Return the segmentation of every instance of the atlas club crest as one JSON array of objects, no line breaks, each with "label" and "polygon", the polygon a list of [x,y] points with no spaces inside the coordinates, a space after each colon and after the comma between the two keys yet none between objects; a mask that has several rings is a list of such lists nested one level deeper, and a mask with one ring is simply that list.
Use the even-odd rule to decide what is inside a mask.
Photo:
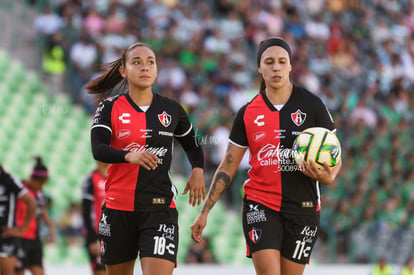
[{"label": "atlas club crest", "polygon": [[158,114],[158,116],[159,120],[164,127],[168,127],[170,125],[171,121],[171,115],[167,114],[165,111],[161,114]]},{"label": "atlas club crest", "polygon": [[252,242],[256,244],[261,238],[262,234],[262,230],[260,229],[256,229],[254,226],[251,231],[249,233],[249,237]]},{"label": "atlas club crest", "polygon": [[298,109],[295,113],[291,113],[291,117],[293,122],[298,126],[302,125],[304,122],[306,118],[306,113],[304,113]]}]

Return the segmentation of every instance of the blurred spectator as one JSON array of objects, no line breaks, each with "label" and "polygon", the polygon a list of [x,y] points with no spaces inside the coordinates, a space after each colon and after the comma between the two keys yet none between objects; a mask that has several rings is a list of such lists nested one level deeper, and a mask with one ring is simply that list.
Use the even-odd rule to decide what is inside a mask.
[{"label": "blurred spectator", "polygon": [[65,54],[64,49],[62,45],[62,38],[60,33],[56,33],[47,38],[46,44],[43,53],[43,66],[44,78],[47,84],[53,90],[52,93],[64,93],[64,76],[66,69],[66,65]]},{"label": "blurred spectator", "polygon": [[351,123],[356,123],[359,121],[363,122],[367,127],[374,128],[377,124],[377,116],[375,112],[368,104],[368,100],[366,96],[362,96],[359,100],[359,101],[356,107],[352,112],[350,117]]},{"label": "blurred spectator", "polygon": [[371,275],[392,275],[392,269],[385,257],[380,257],[375,265],[374,266]]},{"label": "blurred spectator", "polygon": [[87,33],[93,37],[97,37],[102,33],[105,26],[105,19],[101,16],[97,10],[92,8],[93,9],[89,10],[86,16],[83,21],[83,25],[86,33]]},{"label": "blurred spectator", "polygon": [[81,206],[80,203],[71,202],[67,211],[60,219],[58,223],[59,228],[61,232],[64,237],[67,244],[70,245],[79,245],[82,243],[83,235],[83,227]]},{"label": "blurred spectator", "polygon": [[315,14],[313,18],[305,23],[305,29],[306,33],[309,37],[317,40],[326,41],[329,39],[330,35],[330,30],[328,25],[324,20],[323,22],[322,14]]},{"label": "blurred spectator", "polygon": [[38,14],[35,19],[34,23],[34,27],[36,31],[40,34],[45,36],[49,36],[54,34],[58,32],[63,25],[63,23],[62,19],[58,14],[54,13],[52,9],[49,5],[45,5],[43,8],[42,13]]},{"label": "blurred spectator", "polygon": [[219,29],[213,29],[210,34],[208,34],[205,40],[204,45],[205,50],[212,53],[226,53],[230,52],[231,47],[230,41],[226,38],[223,35],[222,31]]},{"label": "blurred spectator", "polygon": [[71,77],[73,85],[72,98],[74,103],[79,103],[79,95],[84,84],[90,79],[92,75],[96,70],[99,63],[99,52],[97,44],[92,40],[92,38],[85,33],[83,33],[80,38],[80,40],[74,43],[70,50],[70,64],[72,68],[72,73]]},{"label": "blurred spectator", "polygon": [[172,89],[173,89],[173,91],[177,92],[183,88],[186,82],[186,75],[184,71],[181,66],[178,65],[176,61],[171,59],[167,59],[162,65],[162,68],[160,65],[160,68],[158,72],[158,77],[157,81],[160,86],[163,87],[168,87]]},{"label": "blurred spectator", "polygon": [[401,275],[413,275],[414,273],[414,260],[412,258],[408,258],[405,262],[400,274]]}]

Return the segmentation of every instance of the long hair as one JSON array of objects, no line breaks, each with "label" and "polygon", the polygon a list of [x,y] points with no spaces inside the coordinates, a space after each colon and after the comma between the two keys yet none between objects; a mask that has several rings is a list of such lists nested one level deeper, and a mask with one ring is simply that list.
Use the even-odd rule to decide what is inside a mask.
[{"label": "long hair", "polygon": [[259,92],[261,92],[261,91],[265,90],[266,86],[265,82],[262,76],[261,79],[261,80],[259,88]]},{"label": "long hair", "polygon": [[98,102],[106,98],[112,94],[117,93],[121,90],[127,86],[127,81],[124,79],[119,71],[120,67],[125,65],[126,61],[126,57],[129,52],[133,49],[137,47],[146,47],[152,49],[145,44],[140,42],[135,42],[137,43],[132,44],[125,49],[121,57],[110,63],[104,64],[100,67],[103,72],[101,75],[85,84],[85,88],[89,94],[98,94]]}]

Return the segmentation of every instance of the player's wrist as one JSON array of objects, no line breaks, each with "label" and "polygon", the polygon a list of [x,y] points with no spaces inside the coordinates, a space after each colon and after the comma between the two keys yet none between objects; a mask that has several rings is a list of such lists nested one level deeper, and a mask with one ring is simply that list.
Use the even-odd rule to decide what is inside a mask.
[{"label": "player's wrist", "polygon": [[192,169],[192,173],[199,173],[204,174],[204,169],[200,167],[193,167]]},{"label": "player's wrist", "polygon": [[124,160],[129,163],[130,163],[130,159],[132,154],[132,152],[127,152],[124,156]]}]

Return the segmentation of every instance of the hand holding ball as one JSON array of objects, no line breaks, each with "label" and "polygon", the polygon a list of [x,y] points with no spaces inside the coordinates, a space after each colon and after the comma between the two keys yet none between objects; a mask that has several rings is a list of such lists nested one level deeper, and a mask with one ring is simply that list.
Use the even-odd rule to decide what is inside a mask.
[{"label": "hand holding ball", "polygon": [[339,141],[336,135],[328,129],[320,127],[313,127],[305,130],[300,133],[295,140],[292,147],[293,155],[295,161],[298,166],[302,165],[304,161],[308,162],[312,160],[318,168],[323,169],[323,163],[326,162],[329,167],[335,167],[339,161],[341,157],[341,146]]}]

